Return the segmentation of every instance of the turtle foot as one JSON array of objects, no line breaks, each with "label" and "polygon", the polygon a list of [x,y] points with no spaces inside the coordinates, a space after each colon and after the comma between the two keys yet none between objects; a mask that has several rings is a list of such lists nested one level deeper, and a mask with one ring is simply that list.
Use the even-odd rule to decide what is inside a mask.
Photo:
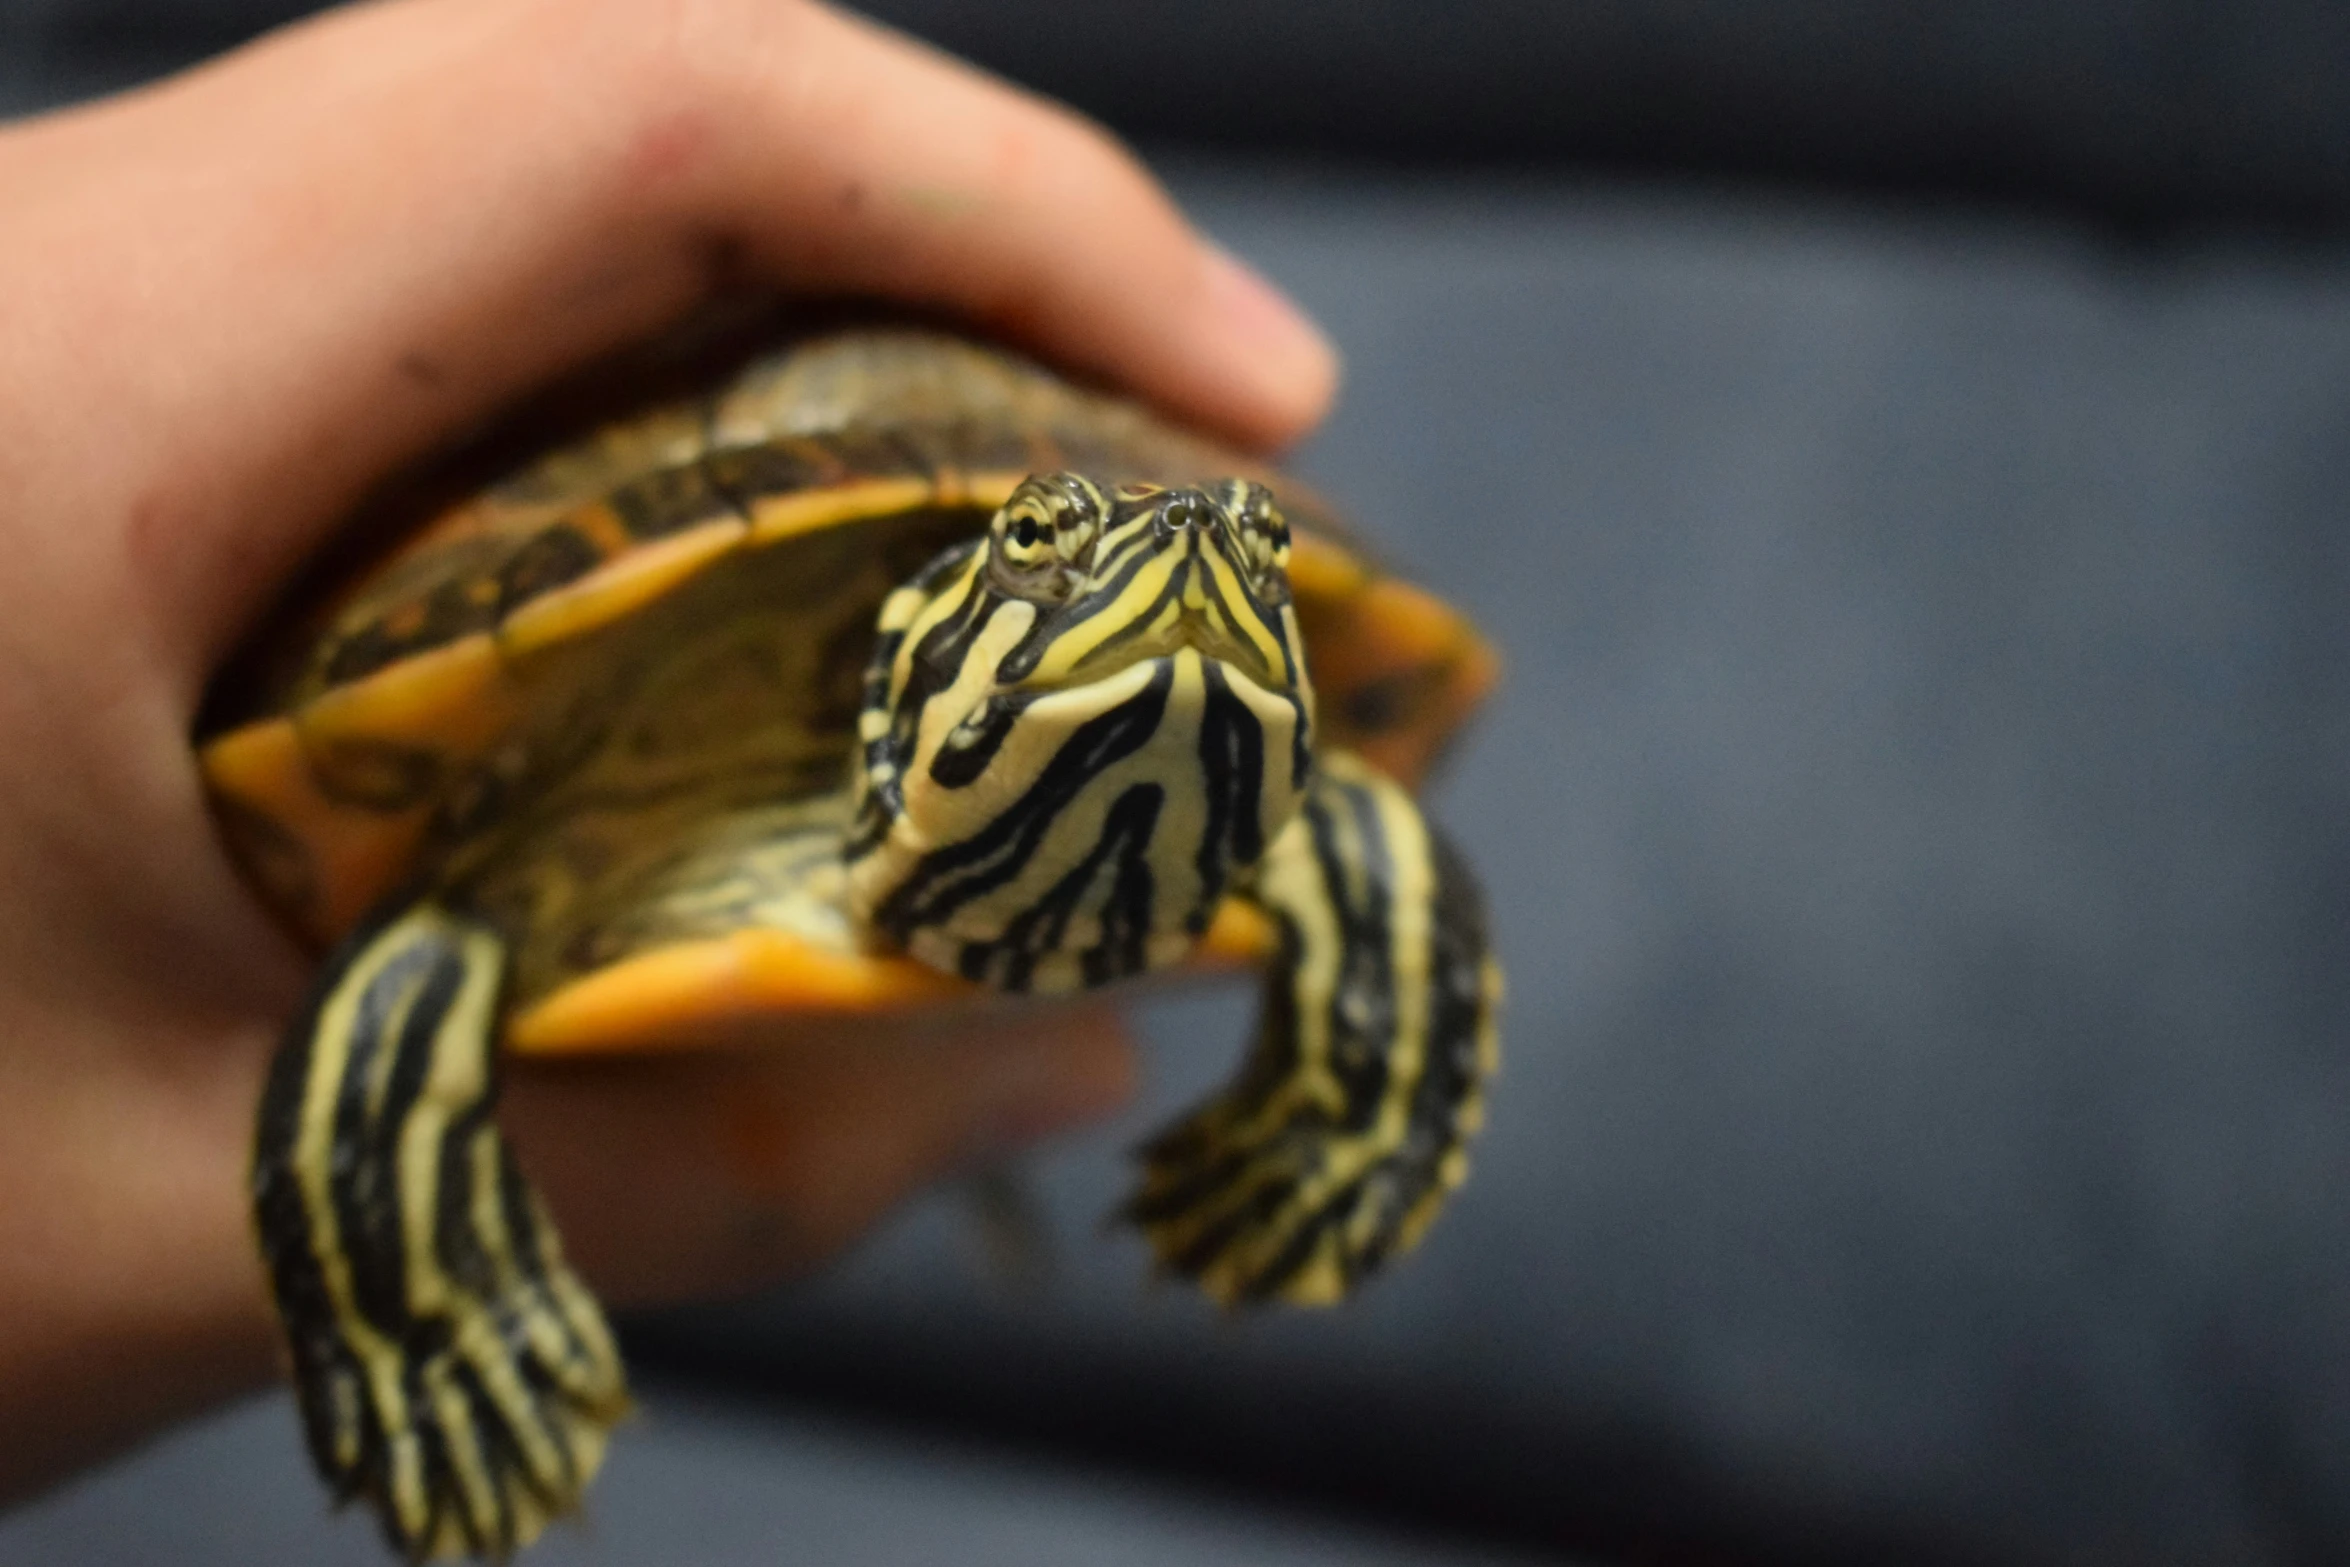
[{"label": "turtle foot", "polygon": [[565,1262],[549,1217],[521,1175],[493,1117],[492,1027],[503,966],[503,944],[481,923],[421,904],[356,934],[340,953],[279,1054],[264,1101],[253,1172],[255,1215],[287,1341],[310,1452],[339,1499],[367,1498],[394,1548],[412,1560],[463,1553],[501,1559],[532,1540],[551,1518],[573,1509],[601,1461],[609,1429],[629,1407],[618,1355],[601,1310]]},{"label": "turtle foot", "polygon": [[1483,1123],[1483,1087],[1497,1066],[1501,972],[1487,946],[1481,898],[1458,854],[1423,820],[1408,793],[1352,756],[1328,752],[1300,816],[1269,848],[1247,893],[1281,929],[1280,956],[1268,969],[1256,1037],[1236,1082],[1142,1149],[1142,1181],[1124,1212],[1145,1231],[1164,1271],[1192,1279],[1225,1305],[1276,1299],[1303,1306],[1335,1303],[1417,1241],[1467,1170],[1466,1145]]},{"label": "turtle foot", "polygon": [[1410,1249],[1467,1170],[1464,1150],[1413,1137],[1385,1144],[1374,1135],[1349,1135],[1307,1117],[1254,1138],[1238,1136],[1231,1102],[1216,1100],[1170,1128],[1141,1149],[1142,1177],[1121,1215],[1143,1231],[1163,1273],[1190,1280],[1227,1308],[1278,1300],[1293,1305],[1329,1305],[1342,1300],[1390,1258]]},{"label": "turtle foot", "polygon": [[432,1346],[339,1345],[331,1368],[300,1367],[306,1430],[315,1459],[340,1499],[366,1498],[393,1548],[412,1561],[460,1555],[502,1560],[537,1537],[551,1520],[574,1510],[602,1461],[610,1429],[630,1407],[615,1364],[593,1366],[572,1348],[548,1354],[545,1300],[469,1304],[446,1319]]}]

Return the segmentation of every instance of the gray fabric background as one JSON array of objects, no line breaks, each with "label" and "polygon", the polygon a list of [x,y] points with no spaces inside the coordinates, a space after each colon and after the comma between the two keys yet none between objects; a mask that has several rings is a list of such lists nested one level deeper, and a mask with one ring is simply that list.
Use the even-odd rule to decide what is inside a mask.
[{"label": "gray fabric background", "polygon": [[[1103,1480],[922,1435],[728,1405],[680,1387],[659,1388],[602,1475],[585,1516],[555,1528],[522,1559],[534,1567],[761,1567],[783,1563],[851,1567],[1192,1567],[1205,1561],[1273,1567],[1506,1567],[1503,1554],[1242,1505],[1160,1484]],[[0,1522],[0,1563],[12,1567],[277,1567],[383,1567],[393,1560],[362,1512],[331,1514],[300,1450],[290,1399],[273,1395],[235,1408]]]},{"label": "gray fabric background", "polygon": [[[869,0],[867,12],[1072,102],[1127,132],[1159,144],[1425,162],[1594,167],[1704,185],[1748,180],[2046,206],[2153,233],[2224,222],[2342,229],[2350,202],[2350,11],[2327,0],[1617,0],[1597,5],[1515,0]],[[303,0],[0,0],[0,103],[95,90],[226,45],[312,7]]]},{"label": "gray fabric background", "polygon": [[[1142,1291],[1139,1247],[1094,1231],[1124,1180],[1119,1149],[1222,1071],[1247,1012],[1233,995],[1153,1003],[1154,1083],[1134,1117],[1036,1162],[1061,1267],[1027,1295],[987,1281],[954,1196],[921,1205],[833,1275],[755,1303],[636,1324],[641,1359],[777,1407],[823,1407],[1036,1454],[1083,1517],[1091,1494],[1237,1497],[1501,1548],[1695,1559],[2278,1563],[2350,1557],[2346,984],[2349,917],[2350,255],[2236,233],[2146,249],[2112,243],[2108,222],[2320,211],[2343,163],[2321,12],[2147,4],[1956,7],[1858,53],[1829,6],[1559,8],[1538,49],[1508,6],[1441,12],[1520,73],[1464,77],[1431,9],[1350,31],[1303,5],[1234,8],[1223,34],[1168,34],[1167,11],[1118,8],[1127,25],[1030,32],[1024,61],[1107,100],[1153,59],[1178,87],[1241,40],[1249,69],[1323,69],[1321,128],[1267,127],[1290,148],[1342,140],[1366,103],[1404,129],[1443,82],[1513,84],[1478,113],[1535,115],[1589,86],[1535,67],[1603,34],[1656,51],[1590,58],[1624,94],[1707,60],[1705,115],[1664,92],[1608,122],[1689,176],[1718,181],[1751,144],[1810,179],[1955,189],[1934,138],[2001,169],[2010,198],[2071,201],[2098,224],[1592,182],[1588,169],[1347,173],[1233,157],[1174,170],[1197,212],[1328,321],[1351,361],[1348,399],[1301,460],[1415,571],[1482,615],[1512,661],[1509,683],[1434,799],[1489,880],[1513,985],[1506,1069],[1474,1180],[1416,1260],[1342,1315],[1222,1323],[1182,1295]],[[0,1526],[12,1559],[233,1561],[312,1502],[269,1407]],[[810,1473],[805,1427],[683,1402],[683,1447],[648,1425],[620,1483],[716,1561]],[[24,104],[245,26],[258,12],[13,3],[0,87]],[[847,1526],[804,1560],[914,1560],[995,1505],[884,1443],[870,1495],[905,1496],[905,1518]],[[1119,1543],[1075,1529],[1095,1560],[1160,1560],[1148,1503]],[[1005,49],[1017,26],[940,4],[939,31]],[[1402,151],[1473,153],[1477,117]],[[774,1481],[694,1489],[699,1467]],[[1296,1550],[1387,1549],[1308,1531]],[[2205,79],[2239,86],[2179,119]]]},{"label": "gray fabric background", "polygon": [[1048,1165],[1072,1276],[1027,1306],[954,1286],[955,1225],[913,1223],[828,1284],[666,1327],[657,1344],[688,1363],[764,1364],[779,1387],[939,1411],[1097,1455],[1107,1449],[1520,1540],[1965,1560],[2316,1561],[2350,1554],[2339,1335],[2350,1290],[2342,942],[2350,903],[2343,596],[2350,559],[2350,280],[2306,258],[2221,246],[2151,264],[2054,230],[1878,221],[1468,181],[1295,181],[1199,172],[1178,182],[1198,213],[1319,312],[1351,354],[1350,395],[1303,460],[1420,573],[1483,615],[1513,662],[1509,683],[1435,800],[1488,878],[1512,978],[1508,1066],[1473,1182],[1412,1265],[1342,1317],[1223,1325],[1183,1298],[1134,1298],[1138,1248],[1090,1239],[1120,1180],[1116,1148],[1217,1073],[1246,1006],[1193,1003],[1157,1019],[1162,1084],[1132,1126]]}]

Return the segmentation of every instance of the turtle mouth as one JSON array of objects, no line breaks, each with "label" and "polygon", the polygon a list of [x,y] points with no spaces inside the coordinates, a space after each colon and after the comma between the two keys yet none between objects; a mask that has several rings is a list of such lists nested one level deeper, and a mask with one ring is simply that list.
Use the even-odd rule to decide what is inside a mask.
[{"label": "turtle mouth", "polygon": [[1103,643],[1073,665],[1050,678],[1023,685],[1038,692],[1070,689],[1109,680],[1139,665],[1171,658],[1188,651],[1229,667],[1260,687],[1278,691],[1291,683],[1262,646],[1198,610],[1181,609],[1154,622],[1141,622]]},{"label": "turtle mouth", "polygon": [[1199,529],[1173,531],[1170,541],[1150,540],[1102,565],[1100,578],[1086,590],[1044,612],[998,668],[999,689],[1035,692],[1070,689],[1113,677],[1139,664],[1193,652],[1268,690],[1285,690],[1299,683],[1294,624],[1286,613],[1286,594],[1268,594],[1226,550],[1204,546]]}]

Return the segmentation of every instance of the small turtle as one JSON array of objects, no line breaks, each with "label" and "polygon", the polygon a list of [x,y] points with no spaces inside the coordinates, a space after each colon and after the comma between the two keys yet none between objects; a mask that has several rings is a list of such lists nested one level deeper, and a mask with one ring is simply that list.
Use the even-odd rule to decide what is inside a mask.
[{"label": "small turtle", "polygon": [[198,737],[202,773],[232,850],[270,904],[331,956],[276,1058],[260,1109],[251,1194],[313,1459],[339,1497],[365,1496],[402,1553],[506,1555],[577,1502],[627,1401],[614,1339],[492,1119],[498,1046],[538,1056],[658,1046],[797,1009],[935,1008],[993,991],[1068,993],[1216,956],[1266,965],[1262,1021],[1235,1083],[1146,1145],[1131,1217],[1163,1266],[1223,1301],[1333,1302],[1416,1239],[1462,1173],[1494,1055],[1500,981],[1472,878],[1407,790],[1495,676],[1493,654],[1455,611],[1379,570],[1311,495],[1208,443],[994,349],[919,328],[866,326],[805,337],[539,457],[431,519],[264,636],[216,688]]}]

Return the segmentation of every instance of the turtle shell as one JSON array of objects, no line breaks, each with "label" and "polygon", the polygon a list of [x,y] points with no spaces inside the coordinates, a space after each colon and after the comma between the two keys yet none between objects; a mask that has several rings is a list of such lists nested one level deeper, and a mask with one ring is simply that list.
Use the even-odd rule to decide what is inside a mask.
[{"label": "turtle shell", "polygon": [[[307,586],[216,683],[196,738],[202,775],[231,850],[263,896],[304,939],[323,948],[549,773],[569,736],[592,733],[618,681],[700,683],[724,676],[684,662],[714,656],[706,626],[745,607],[798,628],[766,682],[790,711],[762,720],[761,788],[817,799],[844,793],[855,693],[880,597],[940,549],[975,532],[1030,472],[1074,468],[1107,482],[1184,483],[1240,474],[1271,484],[1296,532],[1291,579],[1318,695],[1320,735],[1412,783],[1496,678],[1496,657],[1460,613],[1384,570],[1318,496],[1258,462],[995,348],[918,327],[864,327],[797,339],[673,396],[553,443],[497,480],[377,536],[391,540],[340,580]],[[511,1043],[554,1052],[638,1041],[683,1016],[804,1004],[863,1006],[927,999],[951,984],[906,960],[806,951],[748,953],[738,940],[640,955],[623,975],[585,965],[508,1025]],[[1236,956],[1262,941],[1262,932],[1218,929],[1209,947]]]}]

